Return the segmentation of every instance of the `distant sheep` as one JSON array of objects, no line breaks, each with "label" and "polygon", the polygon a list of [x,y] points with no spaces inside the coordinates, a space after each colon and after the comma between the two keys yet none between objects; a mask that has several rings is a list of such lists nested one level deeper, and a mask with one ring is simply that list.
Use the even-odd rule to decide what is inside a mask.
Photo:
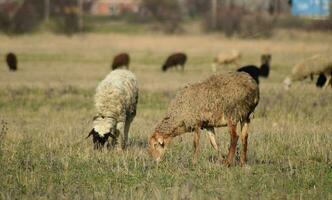
[{"label": "distant sheep", "polygon": [[214,58],[214,62],[212,66],[212,70],[215,72],[217,71],[216,66],[217,65],[222,65],[237,64],[238,60],[241,59],[241,53],[235,50],[229,53],[220,53]]},{"label": "distant sheep", "polygon": [[11,52],[7,54],[6,57],[6,61],[10,71],[16,71],[17,69],[17,58],[15,54]]},{"label": "distant sheep", "polygon": [[241,72],[233,72],[220,75],[214,75],[202,82],[190,85],[179,91],[176,96],[171,102],[165,116],[157,126],[149,140],[149,149],[150,153],[155,160],[160,161],[164,153],[166,148],[174,137],[178,136],[187,132],[195,131],[194,140],[194,151],[197,158],[201,129],[207,129],[211,144],[216,149],[218,148],[215,139],[214,128],[225,126],[229,127],[231,137],[231,141],[228,156],[225,163],[228,167],[232,162],[236,149],[238,137],[236,130],[238,122],[240,122],[242,131],[241,136],[242,147],[241,156],[241,165],[245,164],[247,160],[247,147],[248,129],[251,115],[254,111],[259,101],[259,89],[257,83],[247,73]]},{"label": "distant sheep", "polygon": [[326,79],[325,83],[323,87],[323,88],[327,88],[327,86],[331,84],[332,85],[331,81],[332,69],[332,61],[331,57],[327,56],[320,55],[316,55],[304,60],[297,64],[293,67],[291,76],[286,78],[284,82],[286,89],[288,89],[293,81],[298,81],[308,78],[306,77],[311,77],[314,75],[324,75]]},{"label": "distant sheep", "polygon": [[[94,118],[93,124],[93,128],[87,137],[93,136],[94,149],[102,149],[106,142],[108,147],[112,146],[108,143],[109,136],[113,139],[111,144],[119,149],[120,149],[119,142],[124,149],[127,144],[130,125],[136,114],[136,108],[138,97],[138,89],[136,77],[132,72],[123,69],[119,69],[111,72],[97,87],[95,97],[95,105],[97,114]],[[121,141],[118,141],[119,137]]]},{"label": "distant sheep", "polygon": [[260,68],[254,65],[250,65],[244,66],[238,69],[237,71],[240,72],[244,72],[248,73],[251,77],[255,79],[255,80],[259,85],[259,77],[263,77],[266,78],[269,76],[270,70],[271,55],[269,54],[263,54],[261,57],[261,64]]},{"label": "distant sheep", "polygon": [[186,62],[187,58],[186,54],[182,53],[173,53],[175,54],[171,54],[166,60],[162,67],[162,71],[166,71],[170,68],[174,67],[181,66],[182,71],[184,70],[184,66]]},{"label": "distant sheep", "polygon": [[112,70],[114,70],[118,68],[123,67],[127,69],[129,68],[130,61],[130,57],[128,53],[121,53],[117,55],[116,55],[113,60],[112,66]]}]

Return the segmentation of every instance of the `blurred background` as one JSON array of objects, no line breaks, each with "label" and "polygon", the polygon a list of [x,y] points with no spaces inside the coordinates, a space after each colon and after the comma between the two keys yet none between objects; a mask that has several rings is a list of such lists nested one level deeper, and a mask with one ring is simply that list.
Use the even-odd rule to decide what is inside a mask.
[{"label": "blurred background", "polygon": [[169,33],[190,33],[215,31],[225,33],[227,37],[235,35],[246,38],[271,37],[274,28],[295,28],[307,30],[315,30],[332,31],[332,21],[330,0],[209,0],[0,0],[0,31],[9,34],[22,34],[41,31],[50,31],[55,33],[71,35],[80,32],[138,32],[155,31]]}]

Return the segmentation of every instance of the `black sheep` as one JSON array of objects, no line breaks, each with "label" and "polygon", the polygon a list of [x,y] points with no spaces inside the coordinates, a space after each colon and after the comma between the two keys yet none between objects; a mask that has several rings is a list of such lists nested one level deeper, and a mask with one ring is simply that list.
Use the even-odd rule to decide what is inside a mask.
[{"label": "black sheep", "polygon": [[124,66],[127,70],[129,68],[130,58],[128,53],[121,53],[117,55],[116,55],[113,60],[112,66],[112,70],[115,70],[116,69]]},{"label": "black sheep", "polygon": [[260,68],[256,67],[258,66],[252,65],[246,65],[248,66],[244,66],[238,69],[237,71],[240,72],[244,72],[248,73],[259,85],[259,78],[260,72]]},{"label": "black sheep", "polygon": [[186,54],[182,53],[174,53],[169,56],[165,62],[162,67],[162,71],[167,71],[167,69],[178,66],[179,64],[181,67],[183,72],[184,68],[184,66],[186,62],[187,58]]},{"label": "black sheep", "polygon": [[266,78],[269,76],[270,68],[271,55],[269,54],[263,54],[261,57],[261,64],[260,68],[254,65],[250,65],[244,66],[238,69],[237,71],[240,72],[244,72],[248,73],[259,85],[259,76]]},{"label": "black sheep", "polygon": [[7,54],[6,57],[6,61],[10,71],[16,71],[17,69],[17,58],[15,54],[11,52]]},{"label": "black sheep", "polygon": [[270,70],[271,55],[269,54],[263,54],[261,57],[261,63],[260,72],[260,76],[265,77],[263,78],[268,78]]}]

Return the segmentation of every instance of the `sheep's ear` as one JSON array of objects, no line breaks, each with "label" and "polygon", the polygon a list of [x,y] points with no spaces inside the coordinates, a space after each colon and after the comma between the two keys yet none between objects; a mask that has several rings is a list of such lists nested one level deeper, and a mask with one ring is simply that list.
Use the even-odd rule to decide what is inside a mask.
[{"label": "sheep's ear", "polygon": [[89,133],[87,137],[86,136],[86,140],[88,138],[95,133],[94,129],[92,129]]}]

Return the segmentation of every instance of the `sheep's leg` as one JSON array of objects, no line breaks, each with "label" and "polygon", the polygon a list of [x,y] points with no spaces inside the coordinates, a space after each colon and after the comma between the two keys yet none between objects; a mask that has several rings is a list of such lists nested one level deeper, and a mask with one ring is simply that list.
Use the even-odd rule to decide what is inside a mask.
[{"label": "sheep's leg", "polygon": [[126,149],[128,142],[128,136],[130,127],[132,120],[132,118],[128,118],[130,119],[126,119],[126,121],[124,129],[124,133],[123,144],[122,148],[125,149]]},{"label": "sheep's leg", "polygon": [[313,81],[314,80],[314,76],[311,72],[310,76],[310,80]]},{"label": "sheep's leg", "polygon": [[242,123],[241,121],[241,142],[242,148],[241,152],[240,159],[241,166],[245,165],[247,161],[247,145],[249,124],[248,122],[244,122]]},{"label": "sheep's leg", "polygon": [[323,87],[323,89],[325,89],[329,86],[327,85],[330,85],[331,79],[331,75],[329,75],[325,74],[326,78],[326,81]]},{"label": "sheep's leg", "polygon": [[208,128],[206,129],[207,131],[210,142],[213,148],[218,151],[218,146],[216,142],[215,135],[215,131],[213,127],[212,128]]},{"label": "sheep's leg", "polygon": [[123,122],[118,122],[116,126],[117,132],[118,132],[116,136],[113,140],[114,147],[118,150],[122,150],[121,146],[122,146],[124,139],[124,131],[125,123]]},{"label": "sheep's leg", "polygon": [[228,154],[227,159],[224,164],[227,166],[230,166],[232,162],[236,151],[236,147],[238,139],[239,136],[237,135],[236,130],[236,124],[234,125],[231,120],[229,120],[228,125],[228,126],[230,130],[230,134],[231,138],[230,141],[230,145]]},{"label": "sheep's leg", "polygon": [[194,142],[194,160],[197,160],[199,147],[200,137],[201,131],[200,127],[196,127],[195,129]]}]

